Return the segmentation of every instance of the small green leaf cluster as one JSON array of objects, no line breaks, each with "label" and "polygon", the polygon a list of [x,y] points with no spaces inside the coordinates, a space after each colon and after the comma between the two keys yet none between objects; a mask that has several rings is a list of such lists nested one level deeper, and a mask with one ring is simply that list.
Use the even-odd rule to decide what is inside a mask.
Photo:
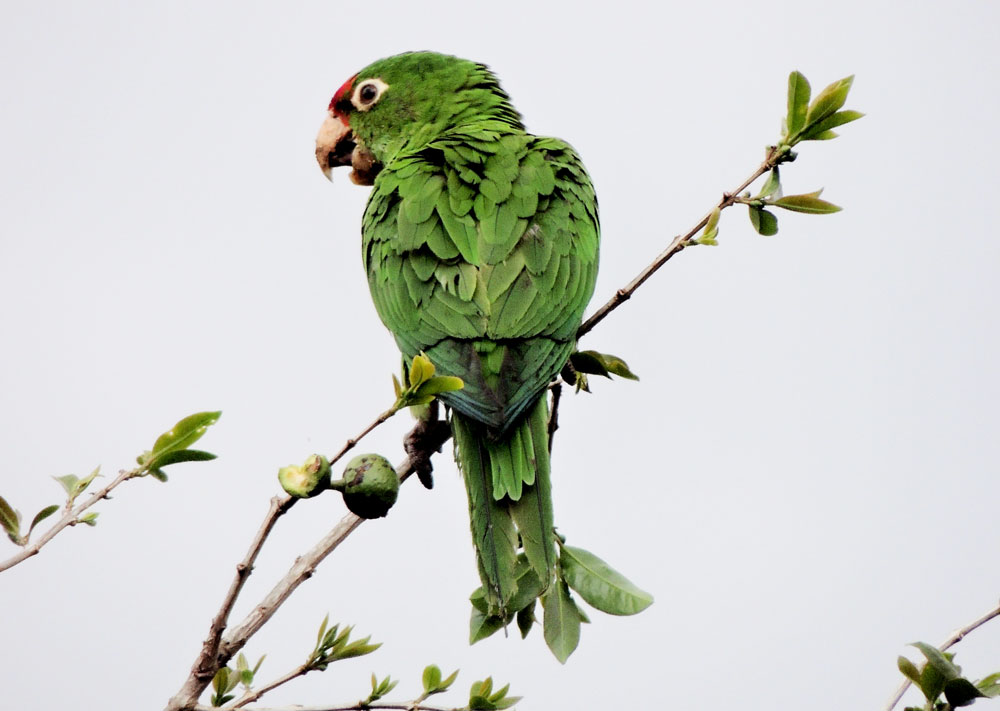
[{"label": "small green leaf cluster", "polygon": [[393,382],[396,399],[393,409],[397,411],[405,407],[425,405],[433,401],[436,396],[442,393],[461,389],[465,386],[460,378],[453,376],[435,376],[436,369],[432,362],[422,353],[414,357],[408,369],[404,361],[404,369],[399,380],[393,374]]},{"label": "small green leaf cluster", "polygon": [[219,669],[213,677],[212,685],[213,693],[211,697],[211,705],[216,708],[236,698],[231,692],[241,683],[245,691],[249,692],[252,688],[254,679],[266,656],[262,656],[251,669],[244,654],[240,653],[237,658],[236,669],[227,666]]},{"label": "small green leaf cluster", "polygon": [[653,603],[653,596],[639,588],[597,556],[583,549],[569,546],[561,540],[556,580],[545,590],[523,553],[518,558],[515,574],[517,592],[510,601],[510,613],[501,615],[490,609],[483,588],[479,588],[469,597],[473,607],[470,623],[470,643],[474,643],[495,633],[515,619],[523,639],[528,635],[535,622],[536,600],[541,599],[543,614],[543,636],[548,647],[560,662],[564,663],[579,644],[581,624],[591,621],[569,591],[574,591],[593,608],[611,615],[635,615]]},{"label": "small green leaf cluster", "polygon": [[367,706],[374,702],[379,700],[392,691],[398,684],[398,680],[393,680],[388,676],[379,681],[374,673],[371,674],[371,694],[358,704],[363,707]]},{"label": "small green leaf cluster", "polygon": [[590,393],[587,374],[599,375],[611,379],[612,374],[626,379],[638,381],[639,377],[630,370],[626,362],[620,357],[591,350],[573,352],[561,373],[561,377],[569,384],[575,386],[577,391],[583,390]]},{"label": "small green leaf cluster", "polygon": [[780,146],[790,148],[802,141],[813,140],[831,140],[839,135],[830,129],[843,125],[861,118],[864,114],[851,110],[841,110],[846,101],[854,79],[853,75],[836,81],[827,86],[810,102],[811,87],[806,77],[796,70],[789,75],[787,98],[787,113],[782,122],[782,134]]},{"label": "small green leaf cluster", "polygon": [[492,711],[509,708],[517,703],[523,697],[515,697],[507,696],[509,689],[509,683],[496,691],[493,691],[493,682],[492,677],[488,677],[484,680],[475,682],[471,685],[468,709],[472,711]]},{"label": "small green leaf cluster", "polygon": [[305,671],[320,670],[325,670],[330,663],[350,658],[362,656],[372,653],[380,647],[382,643],[370,644],[370,636],[352,642],[349,638],[354,626],[348,626],[341,629],[338,623],[328,629],[328,614],[324,619],[317,634],[317,641],[304,666]]},{"label": "small green leaf cluster", "polygon": [[[961,675],[961,667],[953,663],[954,655],[922,642],[917,642],[910,645],[918,648],[927,661],[919,667],[906,657],[899,656],[897,662],[898,669],[921,690],[927,701],[927,709],[934,711],[948,711],[953,708],[971,705],[976,699],[1000,696],[1000,671],[975,682]],[[916,707],[910,707],[905,711],[925,711]]]},{"label": "small green leaf cluster", "polygon": [[192,445],[204,435],[208,428],[216,423],[221,415],[220,411],[197,413],[184,418],[175,424],[173,428],[161,435],[155,442],[152,448],[136,458],[140,468],[133,476],[144,476],[148,474],[160,481],[167,481],[167,476],[162,470],[165,466],[188,461],[205,461],[214,459],[216,455],[205,451],[189,449]]},{"label": "small green leaf cluster", "polygon": [[[205,412],[192,415],[181,420],[170,430],[159,437],[151,450],[138,457],[139,467],[127,473],[127,479],[150,474],[163,482],[167,479],[161,467],[185,461],[196,461],[214,459],[215,455],[206,452],[189,449],[190,445],[199,439],[209,426],[218,421],[222,412]],[[59,505],[48,505],[36,513],[25,533],[21,533],[22,514],[0,496],[0,525],[10,540],[18,546],[27,546],[32,532],[37,525],[60,509]],[[66,495],[64,506],[66,513],[72,511],[77,499],[100,474],[100,467],[96,467],[89,475],[81,478],[71,474],[53,477],[63,489]],[[90,526],[96,526],[99,513],[89,512],[69,521],[69,525],[84,524]]]},{"label": "small green leaf cluster", "polygon": [[[802,194],[783,196],[778,165],[795,160],[797,156],[792,147],[803,141],[832,139],[838,136],[832,129],[864,117],[862,113],[851,110],[841,110],[846,101],[853,82],[853,76],[835,81],[824,89],[810,102],[811,88],[807,79],[797,70],[788,75],[787,113],[782,122],[782,134],[777,145],[768,147],[766,164],[769,168],[765,182],[759,193],[751,197],[750,191],[727,200],[748,205],[750,222],[757,233],[768,237],[778,233],[778,217],[766,208],[777,208],[808,214],[828,214],[840,211],[840,207],[820,198],[821,190]],[[688,240],[685,244],[717,245],[719,216],[724,203],[709,214],[705,226],[697,237]]]},{"label": "small green leaf cluster", "polygon": [[810,214],[830,214],[842,210],[839,206],[821,199],[822,189],[811,193],[786,196],[781,195],[779,168],[776,166],[769,172],[767,180],[759,193],[753,197],[745,196],[737,200],[748,206],[750,220],[756,232],[764,236],[772,236],[778,232],[777,217],[765,208],[776,207],[795,212]]}]

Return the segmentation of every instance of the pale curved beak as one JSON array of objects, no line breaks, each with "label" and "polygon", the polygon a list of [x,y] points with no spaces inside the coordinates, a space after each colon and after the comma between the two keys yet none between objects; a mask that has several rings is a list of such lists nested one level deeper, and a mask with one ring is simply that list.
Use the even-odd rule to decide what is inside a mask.
[{"label": "pale curved beak", "polygon": [[356,145],[351,132],[350,127],[329,111],[327,116],[322,123],[316,138],[316,159],[324,175],[332,182],[332,171],[334,167],[347,165],[351,165],[353,153]]}]

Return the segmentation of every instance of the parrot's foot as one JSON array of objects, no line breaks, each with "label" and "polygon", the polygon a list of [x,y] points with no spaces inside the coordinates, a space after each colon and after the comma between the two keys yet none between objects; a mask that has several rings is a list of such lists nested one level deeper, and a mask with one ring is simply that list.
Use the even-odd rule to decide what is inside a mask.
[{"label": "parrot's foot", "polygon": [[434,401],[430,417],[425,420],[419,420],[412,430],[408,433],[404,440],[404,449],[411,460],[414,471],[425,488],[429,489],[433,488],[433,466],[431,460],[432,455],[440,451],[443,445],[451,436],[451,429],[447,422],[438,419],[436,403]]}]

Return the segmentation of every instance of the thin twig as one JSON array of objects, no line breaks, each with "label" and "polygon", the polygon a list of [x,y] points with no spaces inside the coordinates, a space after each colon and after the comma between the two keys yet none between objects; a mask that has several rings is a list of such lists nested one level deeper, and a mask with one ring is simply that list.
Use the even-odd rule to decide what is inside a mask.
[{"label": "thin twig", "polygon": [[786,156],[779,147],[768,147],[766,158],[757,169],[736,188],[730,192],[725,193],[715,208],[704,215],[698,223],[687,232],[674,238],[667,248],[659,255],[628,284],[617,292],[589,318],[581,325],[576,334],[577,340],[588,333],[601,321],[621,304],[629,299],[640,286],[672,257],[691,244],[690,240],[705,226],[715,209],[721,210],[733,205],[740,193],[761,176],[773,169]]},{"label": "thin twig", "polygon": [[380,415],[354,438],[348,439],[339,452],[332,456],[329,460],[330,464],[336,463],[340,459],[362,439],[369,433],[392,417],[399,410],[395,408],[391,408]]},{"label": "thin twig", "polygon": [[293,506],[298,499],[286,495],[272,497],[266,517],[258,530],[245,557],[236,567],[235,577],[218,611],[212,620],[209,633],[202,645],[202,649],[191,670],[191,677],[211,681],[219,667],[216,662],[223,632],[228,624],[228,618],[243,587],[253,570],[254,563],[267,538],[279,518]]},{"label": "thin twig", "polygon": [[[1000,616],[1000,605],[998,605],[985,614],[971,623],[953,632],[938,649],[943,652],[961,641],[968,634],[991,620]],[[886,707],[886,711],[891,711],[896,706],[912,683],[908,678],[900,686],[889,702]]]},{"label": "thin twig", "polygon": [[139,475],[144,469],[121,470],[117,477],[104,487],[93,494],[82,503],[70,509],[49,529],[34,542],[24,547],[19,553],[0,563],[0,573],[38,554],[41,549],[60,532],[67,527],[78,525],[80,514],[109,495],[111,491],[124,482]]},{"label": "thin twig", "polygon": [[247,691],[242,697],[224,708],[229,709],[234,709],[243,708],[247,704],[255,701],[268,692],[298,677],[306,674],[314,669],[314,668],[304,664],[295,669],[259,688]]}]

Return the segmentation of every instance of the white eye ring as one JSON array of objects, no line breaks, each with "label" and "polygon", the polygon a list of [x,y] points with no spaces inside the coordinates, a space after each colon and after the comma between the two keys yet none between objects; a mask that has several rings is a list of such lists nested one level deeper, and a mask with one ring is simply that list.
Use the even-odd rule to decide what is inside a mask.
[{"label": "white eye ring", "polygon": [[[389,87],[385,82],[378,78],[366,79],[357,86],[352,93],[351,98],[351,102],[355,109],[363,112],[368,110],[374,106]],[[375,93],[371,94],[373,88]]]}]

